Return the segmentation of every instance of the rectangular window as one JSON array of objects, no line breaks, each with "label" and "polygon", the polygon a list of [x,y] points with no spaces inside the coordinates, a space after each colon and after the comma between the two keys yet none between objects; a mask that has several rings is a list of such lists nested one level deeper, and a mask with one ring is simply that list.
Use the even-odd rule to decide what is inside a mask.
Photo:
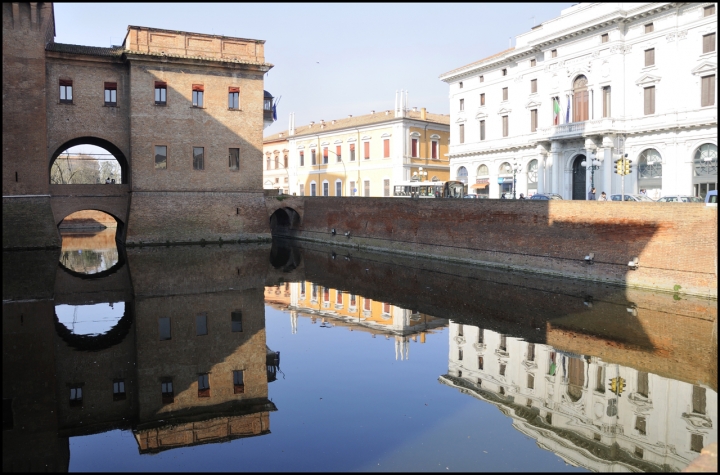
[{"label": "rectangular window", "polygon": [[[283,156],[283,168],[287,169],[288,167],[288,156],[286,152]],[[287,180],[286,181],[287,183]]]},{"label": "rectangular window", "polygon": [[650,115],[655,113],[655,86],[654,86],[644,88],[644,115]]},{"label": "rectangular window", "polygon": [[481,106],[485,106],[485,93],[481,93],[480,96],[480,104]]},{"label": "rectangular window", "polygon": [[70,387],[70,396],[69,400],[70,406],[82,406],[83,398],[83,391],[82,384],[78,384]]},{"label": "rectangular window", "polygon": [[537,79],[532,79],[530,82],[531,90],[531,94],[536,93],[537,93]]},{"label": "rectangular window", "polygon": [[336,298],[335,303],[338,305],[342,305],[343,303],[343,292],[339,290],[337,290],[336,293]]},{"label": "rectangular window", "polygon": [[196,336],[204,336],[208,334],[207,321],[207,314],[200,314],[196,316]]},{"label": "rectangular window", "polygon": [[647,372],[642,372],[638,371],[638,375],[637,376],[638,380],[637,385],[638,383],[637,393],[646,398],[647,398],[649,393],[649,376]]},{"label": "rectangular window", "polygon": [[229,151],[229,169],[232,171],[239,171],[239,148],[230,148]]},{"label": "rectangular window", "polygon": [[356,184],[355,181],[350,181],[350,196],[355,196],[356,191],[355,184]]},{"label": "rectangular window", "polygon": [[605,43],[609,42],[609,34],[607,33],[601,35],[601,43]]},{"label": "rectangular window", "polygon": [[459,89],[462,89],[463,87],[463,82],[461,82],[463,81],[459,82]]},{"label": "rectangular window", "polygon": [[479,329],[478,334],[478,344],[484,344],[484,329]]},{"label": "rectangular window", "polygon": [[527,361],[532,362],[535,360],[535,346],[533,343],[529,343],[527,349]]},{"label": "rectangular window", "polygon": [[198,375],[198,397],[210,397],[209,375],[207,373]]},{"label": "rectangular window", "polygon": [[602,88],[603,100],[603,117],[611,117],[611,86],[607,86]]},{"label": "rectangular window", "polygon": [[160,105],[164,106],[167,102],[167,85],[165,82],[155,81],[155,105]]},{"label": "rectangular window", "polygon": [[237,310],[232,312],[231,313],[231,332],[243,332],[242,319],[242,310]]},{"label": "rectangular window", "polygon": [[637,416],[636,419],[635,428],[640,435],[646,435],[646,418],[643,416]]},{"label": "rectangular window", "polygon": [[239,87],[229,87],[228,98],[228,109],[239,110]]},{"label": "rectangular window", "polygon": [[715,47],[715,33],[711,33],[703,36],[703,53],[707,53],[714,52],[716,48]]},{"label": "rectangular window", "polygon": [[304,166],[304,151],[300,151],[299,154],[299,166]]},{"label": "rectangular window", "polygon": [[72,80],[64,80],[59,80],[60,103],[72,103],[73,99]]},{"label": "rectangular window", "polygon": [[499,371],[499,375],[501,376],[505,376],[506,370],[506,364],[500,364]]},{"label": "rectangular window", "polygon": [[305,185],[303,184],[299,184],[299,195],[301,196],[305,196]]},{"label": "rectangular window", "polygon": [[483,357],[478,357],[478,368],[479,370],[483,370],[484,368],[484,362]]},{"label": "rectangular window", "polygon": [[431,144],[431,158],[433,159],[437,159],[439,158],[438,151],[438,142],[436,141],[432,141]]},{"label": "rectangular window", "polygon": [[480,140],[483,141],[485,140],[485,120],[481,120],[480,123]]},{"label": "rectangular window", "polygon": [[691,451],[698,452],[696,453],[701,453],[704,444],[703,441],[703,435],[699,434],[691,434],[691,448],[690,446]]},{"label": "rectangular window", "polygon": [[551,58],[556,58],[557,56],[557,51],[558,50],[554,49],[552,50],[551,51]]},{"label": "rectangular window", "polygon": [[117,106],[117,83],[113,82],[104,82],[104,101],[106,106],[110,106],[112,107]]},{"label": "rectangular window", "polygon": [[383,182],[383,196],[388,197],[390,196],[390,180],[388,179],[384,179]]},{"label": "rectangular window", "polygon": [[484,82],[484,76],[482,75],[480,76],[479,77],[479,82],[482,83]]},{"label": "rectangular window", "polygon": [[536,60],[537,59],[533,58],[531,59],[530,60],[530,67],[535,67],[536,65]]},{"label": "rectangular window", "polygon": [[329,148],[325,147],[323,149],[323,164],[328,164],[328,149]]},{"label": "rectangular window", "polygon": [[692,401],[693,413],[702,414],[706,414],[706,389],[702,387],[695,385],[693,388],[692,397]]},{"label": "rectangular window", "polygon": [[704,11],[703,16],[706,17],[710,16],[714,14],[715,14],[715,5],[712,5],[704,7]]},{"label": "rectangular window", "polygon": [[342,161],[341,157],[342,153],[342,147],[339,145],[337,145],[336,148],[336,160],[337,162],[341,162]]},{"label": "rectangular window", "polygon": [[507,69],[503,68],[501,72],[502,72],[502,76],[507,76]]},{"label": "rectangular window", "polygon": [[650,48],[652,49],[645,50],[644,54],[645,62],[645,67],[654,66],[655,62],[654,48]]},{"label": "rectangular window", "polygon": [[167,146],[155,146],[155,169],[167,169]]},{"label": "rectangular window", "polygon": [[460,111],[464,111],[464,99],[460,99],[459,102]]},{"label": "rectangular window", "polygon": [[364,180],[364,196],[369,197],[370,195],[370,181],[366,180],[365,182]]},{"label": "rectangular window", "polygon": [[534,375],[532,374],[528,374],[527,377],[527,388],[532,389],[534,389]]},{"label": "rectangular window", "polygon": [[503,137],[507,137],[509,135],[509,131],[508,116],[506,115],[507,116],[502,116],[502,123]]},{"label": "rectangular window", "polygon": [[646,34],[654,31],[654,25],[653,23],[649,23],[644,26],[644,30]]},{"label": "rectangular window", "polygon": [[338,181],[335,183],[336,187],[335,192],[335,196],[342,196],[342,182]]},{"label": "rectangular window", "polygon": [[506,87],[504,88],[502,88],[502,99],[503,101],[507,101],[508,99],[508,88]]},{"label": "rectangular window", "polygon": [[383,158],[389,158],[390,156],[390,140],[388,139],[384,139],[383,142],[383,149],[384,153]]},{"label": "rectangular window", "polygon": [[460,324],[459,326],[458,324],[458,336],[464,336],[464,325]]},{"label": "rectangular window", "polygon": [[166,380],[161,382],[161,386],[162,404],[170,404],[174,402],[174,395],[173,384],[171,380]]},{"label": "rectangular window", "polygon": [[350,161],[355,161],[355,144],[350,144]]},{"label": "rectangular window", "polygon": [[316,151],[317,150],[313,149],[311,151],[311,165],[317,165]]},{"label": "rectangular window", "polygon": [[460,124],[459,127],[459,143],[462,144],[464,143],[464,124]]},{"label": "rectangular window", "polygon": [[125,400],[126,398],[125,384],[124,379],[117,379],[113,381],[113,400],[116,401],[121,400]]},{"label": "rectangular window", "polygon": [[193,170],[204,170],[204,147],[193,147]]},{"label": "rectangular window", "polygon": [[419,139],[414,138],[412,139],[411,140],[411,157],[416,158],[418,157],[418,151]]},{"label": "rectangular window", "polygon": [[204,104],[203,100],[204,98],[204,86],[202,85],[192,84],[192,99],[193,107],[198,107],[202,108]]},{"label": "rectangular window", "polygon": [[598,366],[596,370],[596,376],[595,391],[601,393],[605,393],[605,366]]},{"label": "rectangular window", "polygon": [[325,287],[323,290],[323,302],[329,303],[330,299],[329,294],[329,288]]},{"label": "rectangular window", "polygon": [[324,182],[323,185],[323,196],[329,196],[329,184],[328,182]]},{"label": "rectangular window", "polygon": [[316,196],[316,183],[311,183],[311,187],[310,185],[311,191],[311,196]]},{"label": "rectangular window", "polygon": [[531,117],[531,125],[530,123],[531,132],[536,132],[537,128],[537,123],[538,113],[537,109],[533,109],[530,111]]},{"label": "rectangular window", "polygon": [[244,372],[241,370],[233,370],[233,378],[234,394],[240,394],[244,393]]},{"label": "rectangular window", "polygon": [[3,430],[11,430],[14,428],[13,405],[13,398],[3,398]]},{"label": "rectangular window", "polygon": [[364,159],[370,159],[370,143],[368,142],[364,142]]},{"label": "rectangular window", "polygon": [[463,360],[463,350],[458,350],[458,360],[461,361]]},{"label": "rectangular window", "polygon": [[171,340],[171,323],[169,317],[163,317],[158,319],[159,327],[159,340],[163,341],[164,340]]},{"label": "rectangular window", "polygon": [[500,340],[499,349],[502,351],[507,351],[506,336],[507,335],[500,335]]}]

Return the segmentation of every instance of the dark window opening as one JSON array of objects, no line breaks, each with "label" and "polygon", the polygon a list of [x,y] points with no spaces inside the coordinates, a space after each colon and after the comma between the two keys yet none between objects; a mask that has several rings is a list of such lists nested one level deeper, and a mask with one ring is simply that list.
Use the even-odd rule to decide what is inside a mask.
[{"label": "dark window opening", "polygon": [[646,418],[643,416],[637,416],[636,419],[635,428],[641,436],[642,435],[646,435]]},{"label": "dark window opening", "polygon": [[241,370],[233,370],[233,376],[234,394],[244,394],[244,372]]},{"label": "dark window opening", "polygon": [[82,384],[77,384],[79,385],[74,385],[70,387],[70,395],[69,400],[70,406],[82,406],[83,400],[83,391]]},{"label": "dark window opening", "polygon": [[237,310],[231,313],[231,328],[232,332],[243,332],[242,323],[242,310]]},{"label": "dark window opening", "polygon": [[159,340],[163,341],[164,340],[171,340],[171,323],[169,317],[163,317],[158,319],[159,325]]},{"label": "dark window opening", "polygon": [[209,375],[207,373],[198,375],[198,397],[210,397]]},{"label": "dark window opening", "polygon": [[478,368],[479,370],[483,370],[484,368],[484,362],[483,357],[478,357]]},{"label": "dark window opening", "polygon": [[239,163],[240,157],[239,152],[239,148],[229,148],[229,171],[239,171]]},{"label": "dark window opening", "polygon": [[161,386],[162,404],[170,404],[174,403],[174,397],[173,384],[171,380],[168,380],[161,382]]},{"label": "dark window opening", "polygon": [[499,372],[500,376],[505,376],[506,370],[506,365],[504,364],[500,364]]},{"label": "dark window opening", "polygon": [[104,82],[104,101],[106,106],[110,106],[112,107],[117,106],[117,83],[113,82]]},{"label": "dark window opening", "polygon": [[155,81],[155,105],[159,105],[164,106],[167,104],[167,86],[165,82],[161,82]]},{"label": "dark window opening", "polygon": [[706,414],[706,389],[702,387],[698,386],[693,386],[692,399],[693,413],[702,414]]},{"label": "dark window opening", "polygon": [[193,170],[204,170],[204,147],[193,147]]},{"label": "dark window opening", "polygon": [[5,399],[4,397],[3,402],[3,430],[12,430],[14,427],[14,418],[13,414],[12,405],[13,399],[9,398]]},{"label": "dark window opening", "polygon": [[691,445],[690,449],[694,452],[701,453],[703,446],[703,435],[699,434],[691,434]]},{"label": "dark window opening", "polygon": [[124,379],[117,379],[113,381],[113,400],[116,401],[121,400],[125,400],[126,398],[125,382]]},{"label": "dark window opening", "polygon": [[208,335],[207,318],[207,314],[196,315],[196,336],[203,336]]},{"label": "dark window opening", "polygon": [[155,169],[167,169],[167,146],[155,146]]}]

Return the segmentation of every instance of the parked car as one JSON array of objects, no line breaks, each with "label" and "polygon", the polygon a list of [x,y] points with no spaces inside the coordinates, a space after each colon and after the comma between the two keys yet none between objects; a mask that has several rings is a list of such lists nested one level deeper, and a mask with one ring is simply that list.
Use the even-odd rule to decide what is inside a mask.
[{"label": "parked car", "polygon": [[465,194],[463,198],[468,199],[478,199],[479,197],[479,195],[471,193],[469,194]]},{"label": "parked car", "polygon": [[[651,198],[643,194],[625,194],[624,197],[625,197],[624,201],[641,202],[655,202]],[[622,201],[622,195],[618,194],[616,195],[611,195],[611,201]]]},{"label": "parked car", "polygon": [[543,194],[535,194],[531,197],[528,199],[535,200],[561,200],[563,199],[561,195],[552,193],[545,193]]},{"label": "parked car", "polygon": [[657,202],[684,202],[701,203],[704,201],[700,198],[691,196],[675,195],[677,196],[666,196],[658,199]]},{"label": "parked car", "polygon": [[717,205],[717,190],[713,190],[708,192],[705,198],[705,201],[706,205]]}]

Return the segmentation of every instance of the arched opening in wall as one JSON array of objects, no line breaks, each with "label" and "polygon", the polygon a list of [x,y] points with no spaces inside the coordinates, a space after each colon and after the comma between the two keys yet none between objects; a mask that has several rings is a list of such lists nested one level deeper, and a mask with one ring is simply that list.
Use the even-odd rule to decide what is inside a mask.
[{"label": "arched opening in wall", "polygon": [[87,305],[56,305],[55,310],[55,328],[57,333],[69,346],[81,351],[100,351],[122,342],[128,333],[133,322],[132,313],[126,302],[105,302]]},{"label": "arched opening in wall", "polygon": [[498,172],[498,176],[499,196],[507,198],[511,197],[513,185],[513,181],[512,168],[509,162],[503,162],[499,167]]},{"label": "arched opening in wall", "polygon": [[473,186],[474,190],[477,195],[484,196],[485,198],[489,198],[490,184],[489,169],[487,165],[483,164],[478,167],[476,174],[476,182]]},{"label": "arched opening in wall", "polygon": [[586,167],[581,164],[587,158],[583,155],[578,155],[573,162],[572,171],[572,200],[584,200],[587,198],[586,193]]},{"label": "arched opening in wall", "polygon": [[707,196],[708,191],[717,190],[718,178],[718,167],[717,146],[714,144],[703,144],[697,150],[693,158],[693,183],[694,195],[703,199]]},{"label": "arched opening in wall", "polygon": [[589,117],[589,102],[588,81],[585,75],[579,75],[573,83],[573,122],[587,121]]},{"label": "arched opening in wall", "polygon": [[[50,158],[50,184],[62,185],[67,184],[77,185],[106,184],[128,184],[129,166],[126,158],[119,148],[107,141],[93,137],[82,137],[67,142],[58,148]],[[162,158],[158,164],[158,157],[155,156],[156,168],[163,165]]]},{"label": "arched opening in wall", "polygon": [[645,190],[645,194],[654,200],[660,199],[662,191],[662,162],[661,157],[657,150],[653,149],[647,149],[640,154],[637,170],[638,190]]},{"label": "arched opening in wall", "polygon": [[585,381],[585,372],[584,363],[582,359],[575,357],[568,357],[568,384],[567,391],[568,395],[573,402],[579,401],[582,397],[582,393]]},{"label": "arched opening in wall", "polygon": [[82,210],[70,214],[61,221],[58,227],[62,240],[62,247],[60,257],[60,266],[74,275],[99,277],[114,272],[124,263],[117,244],[117,235],[122,233],[123,223],[111,215],[97,210]]},{"label": "arched opening in wall", "polygon": [[528,163],[527,170],[527,196],[530,197],[537,193],[538,179],[538,160],[534,159]]},{"label": "arched opening in wall", "polygon": [[290,235],[291,230],[299,228],[300,222],[300,216],[293,208],[279,208],[270,217],[270,226],[272,235],[275,236]]},{"label": "arched opening in wall", "polygon": [[291,246],[288,242],[284,241],[273,240],[270,255],[270,263],[275,269],[279,269],[285,272],[289,272],[295,269],[300,265],[301,257],[300,251],[296,248]]}]

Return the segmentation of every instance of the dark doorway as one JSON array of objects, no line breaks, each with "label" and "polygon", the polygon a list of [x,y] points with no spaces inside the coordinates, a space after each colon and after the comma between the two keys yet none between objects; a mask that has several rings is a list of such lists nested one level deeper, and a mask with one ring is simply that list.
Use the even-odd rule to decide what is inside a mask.
[{"label": "dark doorway", "polygon": [[572,200],[586,200],[586,168],[581,163],[587,158],[583,155],[578,155],[573,162],[573,172],[572,195]]}]

